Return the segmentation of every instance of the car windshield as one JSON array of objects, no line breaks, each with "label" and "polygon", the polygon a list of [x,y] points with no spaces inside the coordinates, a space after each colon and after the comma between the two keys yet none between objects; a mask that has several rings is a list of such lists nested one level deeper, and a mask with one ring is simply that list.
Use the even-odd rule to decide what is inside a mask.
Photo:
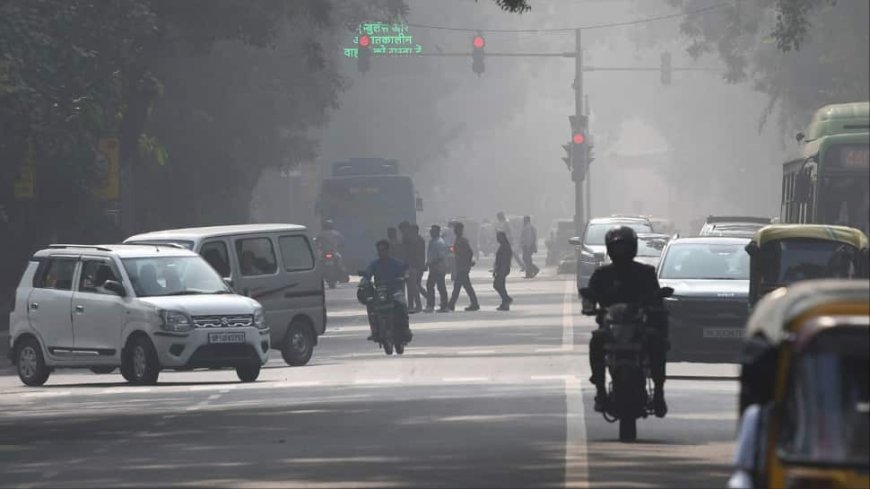
[{"label": "car windshield", "polygon": [[647,257],[657,257],[661,255],[663,249],[667,242],[667,238],[660,238],[639,238],[638,243],[638,256]]},{"label": "car windshield", "polygon": [[808,351],[798,356],[791,372],[790,389],[785,398],[782,437],[780,448],[785,456],[797,462],[820,462],[868,467],[870,458],[870,379],[867,368],[868,358],[866,346],[868,342],[867,327],[849,331],[835,330],[819,334]]},{"label": "car windshield", "polygon": [[666,279],[749,280],[749,256],[744,249],[745,243],[679,243],[671,246],[663,260],[660,277]]},{"label": "car windshield", "polygon": [[651,226],[643,222],[608,222],[604,223],[594,223],[589,225],[585,233],[584,244],[591,245],[604,245],[606,232],[614,227],[621,226],[626,226],[634,229],[636,233],[648,233],[652,232]]},{"label": "car windshield", "polygon": [[122,260],[132,283],[137,297],[146,297],[230,293],[229,289],[212,267],[199,256],[166,256],[164,257],[130,258]]}]

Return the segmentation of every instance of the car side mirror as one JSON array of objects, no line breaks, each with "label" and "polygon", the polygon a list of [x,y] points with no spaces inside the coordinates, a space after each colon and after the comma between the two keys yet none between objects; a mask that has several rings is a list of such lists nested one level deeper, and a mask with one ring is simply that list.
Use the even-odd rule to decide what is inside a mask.
[{"label": "car side mirror", "polygon": [[568,241],[570,245],[580,246],[582,245],[582,241],[580,237],[570,237]]},{"label": "car side mirror", "polygon": [[230,289],[233,289],[233,282],[232,278],[228,277],[223,277],[222,280]]},{"label": "car side mirror", "polygon": [[127,293],[125,288],[120,282],[112,280],[108,280],[102,285],[105,289],[121,297],[126,297]]},{"label": "car side mirror", "polygon": [[656,295],[660,298],[666,298],[671,297],[674,293],[674,289],[671,287],[666,287],[661,287]]}]

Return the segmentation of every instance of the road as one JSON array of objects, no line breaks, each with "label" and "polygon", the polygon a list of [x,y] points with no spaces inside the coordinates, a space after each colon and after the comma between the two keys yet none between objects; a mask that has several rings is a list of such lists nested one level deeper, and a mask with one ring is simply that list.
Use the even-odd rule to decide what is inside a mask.
[{"label": "road", "polygon": [[275,353],[255,384],[239,384],[234,371],[162,372],[157,386],[134,387],[124,384],[119,374],[100,375],[71,370],[55,372],[43,388],[26,388],[8,368],[0,376],[0,487],[186,486],[307,487],[722,487],[727,480],[735,427],[736,382],[710,378],[735,375],[734,365],[670,364],[667,390],[670,412],[667,418],[640,420],[638,443],[617,443],[617,428],[592,411],[593,390],[588,382],[587,341],[594,322],[579,315],[573,279],[546,270],[534,281],[512,276],[507,285],[516,302],[510,312],[495,312],[496,299],[483,270],[473,275],[484,309],[475,313],[423,314],[412,317],[415,338],[403,357],[388,357],[364,340],[368,328],[351,284],[328,292],[329,326],[308,367],[286,367]]}]

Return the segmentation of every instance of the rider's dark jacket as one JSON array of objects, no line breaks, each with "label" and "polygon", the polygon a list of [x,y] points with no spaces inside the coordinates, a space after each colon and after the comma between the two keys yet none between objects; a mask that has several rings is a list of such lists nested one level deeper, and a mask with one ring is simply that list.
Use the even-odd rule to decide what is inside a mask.
[{"label": "rider's dark jacket", "polygon": [[401,290],[402,284],[401,280],[404,276],[408,268],[407,264],[391,257],[384,259],[379,258],[371,263],[368,268],[368,272],[372,277],[375,285],[385,285],[389,293],[393,293]]},{"label": "rider's dark jacket", "polygon": [[[655,269],[651,266],[633,261],[619,265],[613,264],[607,264],[597,269],[590,278],[589,285],[599,304],[604,308],[616,303],[625,303],[657,306],[661,304],[661,300],[654,295],[660,289]],[[654,327],[659,324],[649,324]],[[658,319],[655,323],[659,323]]]}]

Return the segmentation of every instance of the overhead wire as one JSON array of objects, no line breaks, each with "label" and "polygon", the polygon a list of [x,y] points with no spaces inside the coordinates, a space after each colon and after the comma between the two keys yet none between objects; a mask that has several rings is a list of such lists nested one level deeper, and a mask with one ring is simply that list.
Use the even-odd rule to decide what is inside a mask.
[{"label": "overhead wire", "polygon": [[633,20],[629,21],[587,25],[585,26],[537,29],[504,29],[482,28],[484,29],[462,27],[444,26],[439,26],[415,23],[408,23],[407,26],[424,29],[465,32],[498,33],[559,33],[572,32],[578,30],[591,30],[636,25],[682,17],[706,12],[726,6],[726,2],[716,4],[701,8],[670,14]]}]

